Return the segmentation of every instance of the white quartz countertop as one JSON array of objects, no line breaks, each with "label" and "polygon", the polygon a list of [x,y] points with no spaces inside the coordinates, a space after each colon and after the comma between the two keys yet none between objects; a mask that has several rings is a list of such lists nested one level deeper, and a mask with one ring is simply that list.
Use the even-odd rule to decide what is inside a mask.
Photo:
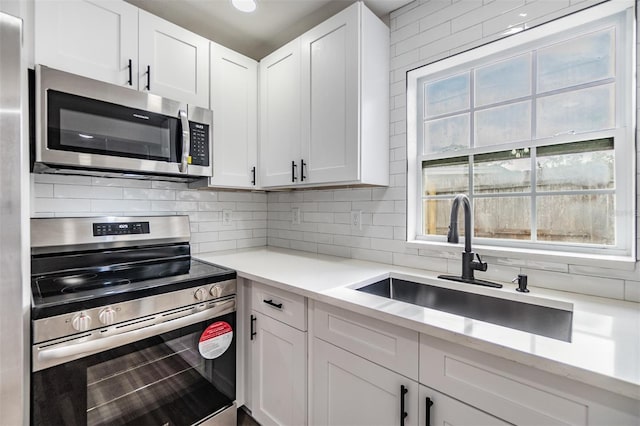
[{"label": "white quartz countertop", "polygon": [[561,308],[573,306],[573,325],[570,343],[407,303],[389,299],[354,290],[360,287],[388,277],[411,279],[432,284],[437,275],[433,272],[351,259],[267,247],[234,251],[199,254],[197,258],[236,270],[239,277],[257,281],[313,299],[392,323],[575,380],[632,398],[640,400],[640,304],[537,288],[526,294],[516,292],[514,284],[504,283],[502,290],[438,280],[443,286],[526,302]]}]

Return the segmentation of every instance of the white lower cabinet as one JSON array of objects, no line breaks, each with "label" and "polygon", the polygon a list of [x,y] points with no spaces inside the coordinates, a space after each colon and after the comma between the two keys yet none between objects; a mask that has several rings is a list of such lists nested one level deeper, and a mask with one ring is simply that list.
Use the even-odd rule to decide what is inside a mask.
[{"label": "white lower cabinet", "polygon": [[432,426],[507,426],[511,424],[503,421],[486,413],[441,393],[425,386],[420,385],[418,407],[419,405],[419,425]]},{"label": "white lower cabinet", "polygon": [[[418,425],[418,409],[417,404],[418,384],[414,381],[315,337],[313,342],[312,363],[313,361],[312,384],[311,424],[318,426],[322,425],[383,426],[395,425],[414,426]],[[406,417],[400,414],[407,413]]]},{"label": "white lower cabinet", "polygon": [[307,343],[306,320],[306,298],[254,282],[251,282],[251,306],[249,334],[250,378],[249,380],[250,396],[247,404],[252,412],[252,416],[262,425],[302,426],[307,424]]}]

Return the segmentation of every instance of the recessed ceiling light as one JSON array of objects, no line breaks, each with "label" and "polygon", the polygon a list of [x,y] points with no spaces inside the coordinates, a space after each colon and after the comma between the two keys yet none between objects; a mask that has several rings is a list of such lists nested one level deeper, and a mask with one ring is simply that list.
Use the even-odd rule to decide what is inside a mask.
[{"label": "recessed ceiling light", "polygon": [[254,0],[231,0],[233,6],[240,11],[249,13],[255,11],[257,6],[256,1]]}]

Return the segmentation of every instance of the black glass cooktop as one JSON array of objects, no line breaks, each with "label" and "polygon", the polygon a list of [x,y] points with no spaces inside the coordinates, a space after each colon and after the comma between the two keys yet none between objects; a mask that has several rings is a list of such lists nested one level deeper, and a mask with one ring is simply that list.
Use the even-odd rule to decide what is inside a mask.
[{"label": "black glass cooktop", "polygon": [[32,258],[32,272],[31,283],[33,299],[32,308],[32,320],[154,295],[213,283],[235,278],[235,271],[194,259],[182,248],[172,247],[169,251],[155,249],[151,251],[142,252],[138,250],[122,250],[105,253],[78,253],[42,258]]}]

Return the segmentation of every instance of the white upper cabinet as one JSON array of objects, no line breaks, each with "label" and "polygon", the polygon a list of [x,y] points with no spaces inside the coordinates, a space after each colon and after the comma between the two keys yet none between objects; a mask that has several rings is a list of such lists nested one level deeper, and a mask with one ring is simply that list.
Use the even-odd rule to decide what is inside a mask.
[{"label": "white upper cabinet", "polygon": [[214,112],[213,141],[213,176],[209,181],[210,186],[252,189],[257,189],[257,92],[258,62],[215,43],[210,42],[210,70],[211,74],[210,87],[211,108]]},{"label": "white upper cabinet", "polygon": [[71,0],[65,1],[35,0],[35,62],[57,69],[115,84],[138,88],[138,9],[130,4],[122,1]]},{"label": "white upper cabinet", "polygon": [[158,95],[209,109],[209,41],[183,28],[143,11],[124,1],[110,0],[35,0],[35,63],[95,79],[140,90],[146,90]]},{"label": "white upper cabinet", "polygon": [[[361,2],[357,2],[304,34],[298,39],[261,61],[261,136],[260,149],[263,186],[307,186],[364,184],[369,185],[389,185],[389,29]],[[299,97],[295,98],[294,91],[300,89]],[[299,41],[299,51],[294,49]],[[302,127],[297,128],[298,119]],[[299,65],[296,56],[299,52]]]},{"label": "white upper cabinet", "polygon": [[260,62],[260,173],[260,183],[262,187],[291,185],[296,183],[299,177],[298,170],[300,158],[300,120],[301,116],[300,99],[300,39],[296,39],[269,55]]},{"label": "white upper cabinet", "polygon": [[209,41],[202,37],[172,23],[140,10],[139,15],[139,90],[147,90],[155,94],[205,108],[209,108]]},{"label": "white upper cabinet", "polygon": [[358,79],[359,51],[358,46],[359,40],[358,27],[360,7],[350,7],[301,36],[302,82],[302,103],[304,107],[304,113],[302,117],[302,156],[306,163],[305,171],[309,183],[320,183],[338,181],[352,181],[358,179],[358,98],[359,92]]}]

